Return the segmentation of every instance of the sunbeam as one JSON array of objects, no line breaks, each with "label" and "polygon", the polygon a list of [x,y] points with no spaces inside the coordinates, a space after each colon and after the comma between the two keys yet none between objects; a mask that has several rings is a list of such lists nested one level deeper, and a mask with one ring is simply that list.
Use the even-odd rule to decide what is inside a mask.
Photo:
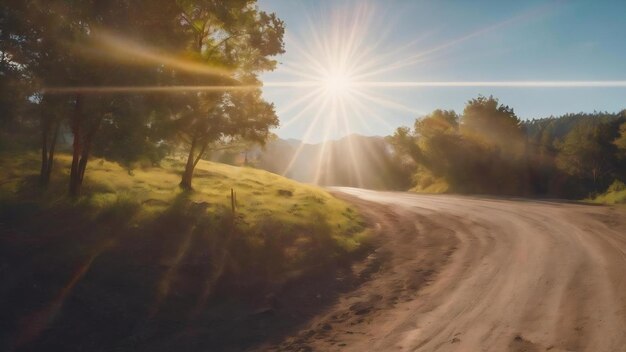
[{"label": "sunbeam", "polygon": [[129,93],[163,93],[190,92],[207,91],[212,92],[229,91],[252,90],[258,89],[261,86],[253,85],[199,85],[197,86],[78,86],[56,87],[45,87],[41,89],[41,93],[52,94],[67,94],[71,93],[90,94],[106,94]]},{"label": "sunbeam", "polygon": [[99,55],[104,55],[116,60],[128,62],[132,63],[135,62],[142,64],[149,63],[168,66],[175,68],[179,70],[197,74],[230,77],[232,76],[233,71],[205,61],[201,62],[197,62],[187,59],[180,58],[163,52],[140,43],[134,42],[109,32],[102,30],[96,30],[93,35],[95,44],[93,48],[88,48],[86,52],[93,51]]},{"label": "sunbeam", "polygon": [[[319,103],[323,101],[323,97],[319,95],[315,97],[306,104],[304,108],[303,108],[295,115],[290,119],[281,125],[282,128],[288,127],[288,126],[297,122],[303,118],[307,116],[305,115],[311,110],[317,107]],[[301,101],[300,101],[298,105],[299,105],[303,102]],[[317,93],[317,91],[313,92]]]},{"label": "sunbeam", "polygon": [[[362,177],[359,166],[357,163],[357,159],[355,150],[352,139],[348,137],[348,152],[350,156],[350,161],[351,169],[353,174],[356,179],[356,183],[358,187],[363,187]],[[340,121],[344,124],[345,133],[349,136],[351,132],[350,127],[348,116],[345,105],[344,101],[340,102],[341,117]]]},{"label": "sunbeam", "polygon": [[320,118],[325,110],[325,109],[329,101],[324,100],[321,107],[314,116],[313,121],[309,125],[303,136],[302,140],[284,171],[281,175],[286,176],[293,166],[297,160],[300,155],[305,144],[310,138],[311,133],[314,131],[314,127],[316,127],[317,122]]}]

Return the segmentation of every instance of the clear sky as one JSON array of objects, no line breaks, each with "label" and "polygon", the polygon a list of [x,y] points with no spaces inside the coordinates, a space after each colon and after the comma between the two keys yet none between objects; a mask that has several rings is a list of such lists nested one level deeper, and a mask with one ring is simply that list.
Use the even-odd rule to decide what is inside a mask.
[{"label": "clear sky", "polygon": [[[626,107],[626,1],[363,1],[315,1],[259,0],[259,8],[269,12],[275,12],[286,24],[285,54],[279,58],[280,64],[276,71],[263,75],[265,99],[275,104],[281,121],[277,134],[284,138],[297,138],[312,142],[340,137],[346,134],[388,135],[399,125],[411,125],[415,118],[438,108],[451,109],[461,112],[466,101],[478,95],[493,95],[509,106],[523,119],[539,118],[571,112],[618,111]],[[422,87],[414,82],[431,82]]]}]

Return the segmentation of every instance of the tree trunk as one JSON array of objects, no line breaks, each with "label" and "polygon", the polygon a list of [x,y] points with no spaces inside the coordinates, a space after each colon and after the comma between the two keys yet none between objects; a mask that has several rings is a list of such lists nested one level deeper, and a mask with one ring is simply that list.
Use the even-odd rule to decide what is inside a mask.
[{"label": "tree trunk", "polygon": [[195,169],[195,168],[201,159],[203,155],[204,154],[208,144],[208,142],[204,142],[200,150],[200,151],[196,157],[193,164],[193,168]]},{"label": "tree trunk", "polygon": [[73,149],[72,162],[70,172],[70,176],[69,195],[76,198],[80,193],[80,188],[81,184],[79,164],[82,153],[82,147],[83,145],[81,132],[82,104],[82,99],[81,95],[77,95],[75,101],[74,113],[72,117],[71,126],[73,137]]},{"label": "tree trunk", "polygon": [[209,143],[205,141],[202,145],[198,154],[194,156],[196,147],[197,149],[198,140],[194,135],[188,156],[186,165],[185,170],[182,176],[180,187],[186,190],[192,190],[192,180],[194,171],[202,156],[206,150]]},{"label": "tree trunk", "polygon": [[48,138],[50,126],[49,120],[43,117],[42,122],[42,129],[41,152],[41,165],[39,181],[41,186],[46,187],[49,182],[49,178],[47,177],[49,168],[48,164],[49,158],[48,153],[49,155],[48,148]]},{"label": "tree trunk", "polygon": [[72,124],[72,130],[74,133],[74,145],[72,165],[70,176],[70,195],[74,197],[80,195],[80,192],[93,141],[103,119],[104,115],[102,113],[93,124],[90,130],[83,134],[82,117],[81,104],[82,106],[80,95],[77,98],[75,115]]},{"label": "tree trunk", "polygon": [[89,146],[85,145],[79,161],[78,169],[79,175],[79,183],[81,187],[82,185],[86,168],[89,156]]},{"label": "tree trunk", "polygon": [[194,160],[194,154],[197,142],[197,138],[194,136],[191,144],[184,172],[183,172],[180,184],[179,185],[182,189],[187,190],[192,190],[192,182],[193,172],[195,167]]},{"label": "tree trunk", "polygon": [[53,167],[54,157],[56,145],[61,124],[60,121],[56,121],[54,128],[53,133],[48,152],[47,172],[45,176],[46,181],[46,185],[49,184]]},{"label": "tree trunk", "polygon": [[58,114],[59,100],[53,99],[46,95],[44,95],[41,104],[40,116],[41,136],[41,165],[39,179],[40,185],[44,188],[48,186],[53,165],[55,147],[60,126],[60,122],[58,118]]},{"label": "tree trunk", "polygon": [[51,175],[53,167],[54,155],[58,134],[60,127],[60,121],[46,121],[42,131],[42,145],[40,179],[40,185],[45,188],[49,185]]}]

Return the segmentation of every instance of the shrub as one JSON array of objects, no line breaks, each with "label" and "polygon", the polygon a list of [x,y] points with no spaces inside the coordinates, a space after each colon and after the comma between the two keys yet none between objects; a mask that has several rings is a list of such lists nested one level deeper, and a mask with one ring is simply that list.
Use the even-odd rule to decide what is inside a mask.
[{"label": "shrub", "polygon": [[626,189],[626,184],[619,180],[615,180],[608,188],[607,191],[608,193],[612,192],[616,192],[625,191]]}]

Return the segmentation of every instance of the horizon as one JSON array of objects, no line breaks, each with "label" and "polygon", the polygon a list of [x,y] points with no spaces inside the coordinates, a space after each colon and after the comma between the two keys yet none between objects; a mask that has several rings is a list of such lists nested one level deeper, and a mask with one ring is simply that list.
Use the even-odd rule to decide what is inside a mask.
[{"label": "horizon", "polygon": [[[286,53],[279,57],[277,69],[262,76],[264,97],[275,105],[281,124],[274,132],[282,139],[291,138],[313,143],[339,139],[353,133],[369,136],[389,136],[397,127],[411,125],[413,120],[437,109],[452,110],[462,113],[465,102],[480,95],[493,96],[512,108],[520,119],[529,120],[580,112],[589,113],[596,111],[618,112],[626,108],[626,70],[619,59],[626,54],[626,44],[620,37],[619,14],[626,12],[626,3],[607,1],[595,5],[583,2],[534,1],[521,4],[498,4],[482,0],[479,7],[463,3],[421,3],[399,2],[386,7],[379,1],[333,3],[329,1],[316,2],[304,1],[287,3],[273,0],[261,0],[260,9],[277,14],[286,24],[285,43]],[[392,62],[382,68],[377,62]],[[447,23],[437,22],[446,17]]]}]

